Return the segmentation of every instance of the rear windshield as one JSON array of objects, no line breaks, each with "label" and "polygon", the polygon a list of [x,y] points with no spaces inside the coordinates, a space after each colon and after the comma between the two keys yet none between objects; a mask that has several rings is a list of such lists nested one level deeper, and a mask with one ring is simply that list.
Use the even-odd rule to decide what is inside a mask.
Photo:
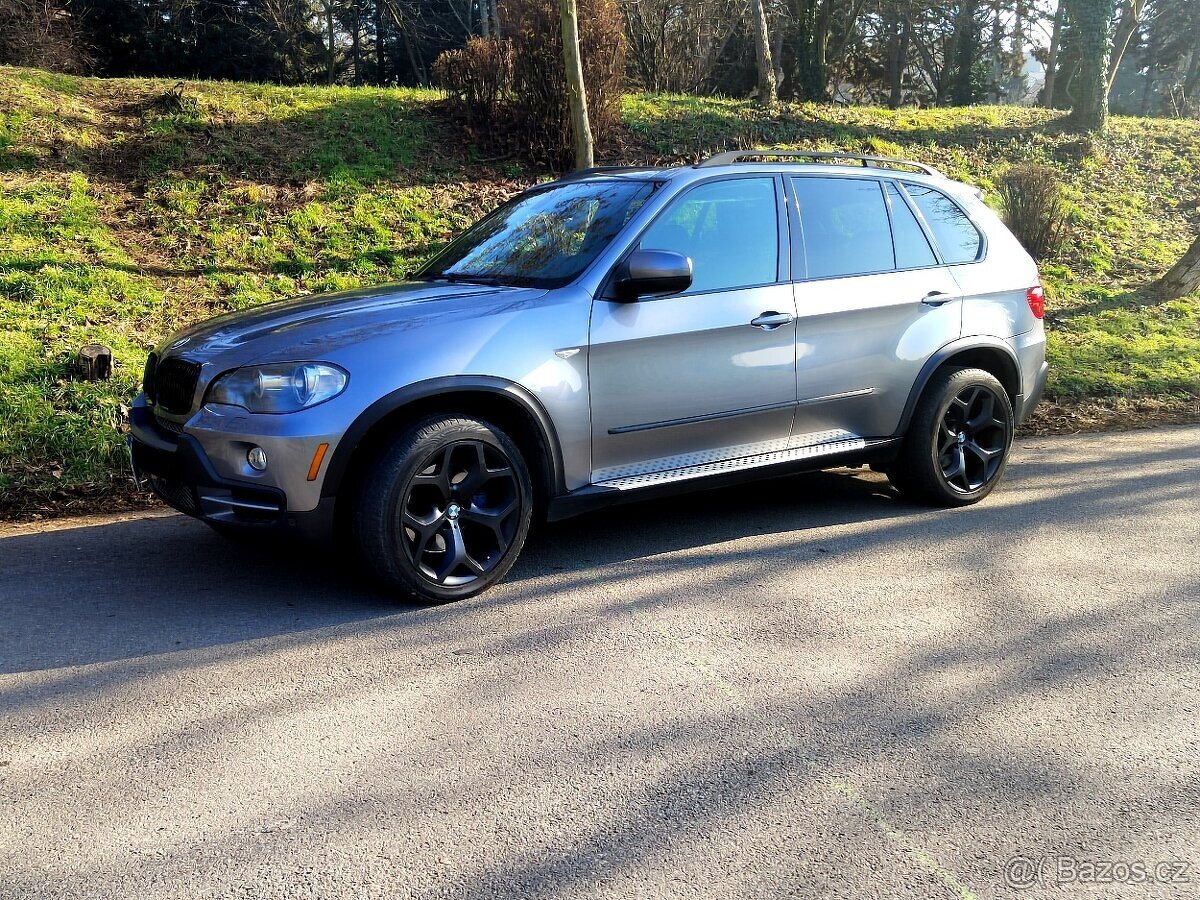
[{"label": "rear windshield", "polygon": [[557,184],[524,193],[498,208],[464,233],[417,273],[417,278],[547,288],[560,287],[576,279],[611,242],[656,188],[654,182],[609,179]]}]

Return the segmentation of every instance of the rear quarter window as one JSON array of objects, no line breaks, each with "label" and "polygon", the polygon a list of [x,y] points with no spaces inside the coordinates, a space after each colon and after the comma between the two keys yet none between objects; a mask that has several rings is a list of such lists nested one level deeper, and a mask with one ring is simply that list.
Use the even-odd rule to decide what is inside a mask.
[{"label": "rear quarter window", "polygon": [[979,259],[983,248],[982,236],[957,203],[938,191],[923,185],[904,183],[904,188],[922,214],[947,264],[959,264],[973,262]]}]

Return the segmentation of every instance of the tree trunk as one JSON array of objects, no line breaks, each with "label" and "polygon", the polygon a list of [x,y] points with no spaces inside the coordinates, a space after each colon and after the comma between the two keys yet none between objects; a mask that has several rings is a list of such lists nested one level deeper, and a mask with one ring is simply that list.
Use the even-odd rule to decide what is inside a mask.
[{"label": "tree trunk", "polygon": [[587,99],[580,50],[577,0],[560,0],[560,8],[567,93],[575,147],[575,165],[578,170],[592,167],[594,163],[594,148],[587,107]]},{"label": "tree trunk", "polygon": [[831,0],[790,0],[789,6],[792,22],[791,46],[792,50],[785,87],[785,94],[798,99],[822,102],[828,99],[829,77],[827,54],[832,11],[830,6]]},{"label": "tree trunk", "polygon": [[1003,96],[1002,84],[1004,72],[1003,47],[1002,8],[1002,0],[993,0],[992,11],[993,24],[989,51],[992,83],[990,87],[991,98],[993,104],[1000,104]]},{"label": "tree trunk", "polygon": [[1076,98],[1071,115],[1071,122],[1081,130],[1101,130],[1107,125],[1108,111],[1108,64],[1111,48],[1111,26],[1115,4],[1114,0],[1064,0],[1080,55],[1075,90]]},{"label": "tree trunk", "polygon": [[374,15],[376,62],[377,69],[375,76],[377,84],[387,84],[387,59],[385,41],[383,10],[383,3],[379,0],[374,0]]},{"label": "tree trunk", "polygon": [[326,58],[327,78],[327,84],[333,85],[335,78],[336,47],[335,20],[335,11],[333,0],[326,0],[325,7],[327,27],[327,37],[328,45]]},{"label": "tree trunk", "polygon": [[480,30],[481,36],[486,39],[490,37],[490,9],[487,0],[483,0],[479,4]]},{"label": "tree trunk", "polygon": [[757,98],[759,102],[768,106],[775,106],[778,101],[778,91],[766,15],[762,0],[750,0],[750,10],[754,27],[758,76],[758,87]]},{"label": "tree trunk", "polygon": [[1177,299],[1200,290],[1200,237],[1198,237],[1180,260],[1157,284],[1157,290],[1162,299]]},{"label": "tree trunk", "polygon": [[1007,98],[1010,103],[1023,103],[1026,93],[1027,81],[1024,70],[1026,61],[1025,48],[1025,7],[1024,0],[1016,0],[1014,16],[1014,28],[1012,42],[1012,55],[1009,61],[1009,74],[1008,83],[1011,89]]},{"label": "tree trunk", "polygon": [[855,31],[865,0],[855,0],[846,18],[845,25],[836,44],[831,44],[826,54],[826,65],[828,69],[828,80],[832,82],[832,89],[836,93],[844,72],[844,64],[846,57],[846,50]]},{"label": "tree trunk", "polygon": [[960,106],[970,105],[976,99],[974,88],[974,70],[976,58],[978,39],[975,17],[977,8],[977,0],[964,0],[959,10],[955,30],[955,70],[951,98],[953,103]]},{"label": "tree trunk", "polygon": [[361,31],[361,16],[362,10],[360,0],[354,0],[351,7],[352,17],[351,46],[351,54],[353,69],[353,84],[362,84],[360,35]]},{"label": "tree trunk", "polygon": [[1056,10],[1047,58],[1043,89],[1042,106],[1046,108],[1053,108],[1055,99],[1054,95],[1056,83],[1058,55],[1061,43],[1061,34],[1063,25],[1065,6],[1065,0],[1060,0]]},{"label": "tree trunk", "polygon": [[887,58],[887,70],[889,93],[888,104],[891,109],[899,108],[903,100],[903,76],[908,60],[908,47],[910,32],[910,14],[909,3],[896,0],[889,6],[887,19],[888,35]]},{"label": "tree trunk", "polygon": [[1122,59],[1140,23],[1145,7],[1145,0],[1122,0],[1121,13],[1109,59],[1107,81],[1110,92],[1114,82]]}]

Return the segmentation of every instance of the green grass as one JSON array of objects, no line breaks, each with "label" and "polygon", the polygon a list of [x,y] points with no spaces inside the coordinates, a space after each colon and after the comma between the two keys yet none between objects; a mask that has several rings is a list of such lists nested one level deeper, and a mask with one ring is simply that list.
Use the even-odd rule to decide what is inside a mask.
[{"label": "green grass", "polygon": [[[0,67],[0,507],[17,506],[39,497],[109,492],[127,487],[120,427],[147,350],[167,334],[199,318],[291,295],[399,278],[456,231],[523,185],[547,175],[510,162],[484,164],[434,112],[435,93],[416,90],[281,87],[226,83],[189,83],[181,110],[156,103],[173,82],[149,80],[102,81]],[[1047,111],[992,107],[894,111],[797,105],[769,114],[747,103],[708,98],[635,95],[626,100],[621,162],[686,162],[727,147],[772,144],[905,155],[979,184],[994,203],[996,178],[1014,162],[1039,161],[1062,171],[1071,203],[1072,237],[1060,257],[1043,266],[1050,294],[1052,397],[1067,403],[1099,398],[1176,398],[1200,395],[1200,297],[1158,305],[1139,290],[1183,252],[1197,218],[1200,123],[1117,118],[1103,139],[1061,133]],[[118,365],[112,382],[84,385],[68,378],[74,351],[91,340],[112,345]]]}]

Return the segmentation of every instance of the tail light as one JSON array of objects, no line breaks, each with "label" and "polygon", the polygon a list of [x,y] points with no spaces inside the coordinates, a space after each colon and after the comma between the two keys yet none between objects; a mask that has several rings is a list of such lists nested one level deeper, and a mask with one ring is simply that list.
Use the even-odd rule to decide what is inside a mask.
[{"label": "tail light", "polygon": [[1043,319],[1045,312],[1045,296],[1043,287],[1039,284],[1029,288],[1027,292],[1027,301],[1031,311],[1037,319]]}]

